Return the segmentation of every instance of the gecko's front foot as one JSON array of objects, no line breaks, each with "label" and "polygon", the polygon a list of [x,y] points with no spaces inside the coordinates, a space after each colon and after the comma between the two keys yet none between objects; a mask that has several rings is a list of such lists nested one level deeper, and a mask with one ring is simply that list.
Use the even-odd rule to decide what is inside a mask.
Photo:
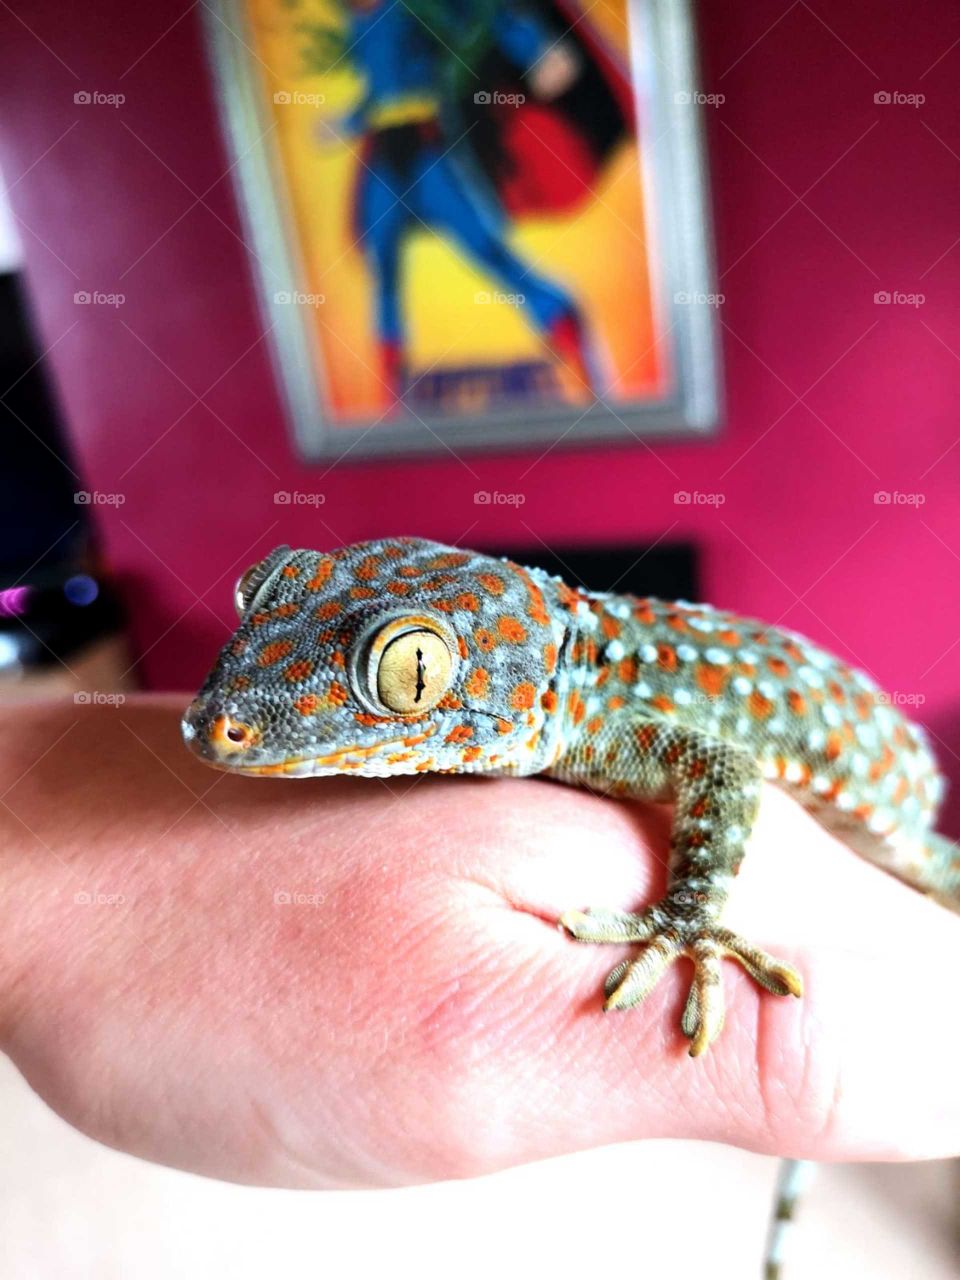
[{"label": "gecko's front foot", "polygon": [[601,943],[637,942],[644,945],[638,959],[624,961],[609,973],[605,986],[605,1009],[624,1009],[638,1004],[647,996],[671,964],[683,954],[694,962],[694,975],[681,1022],[682,1031],[691,1041],[690,1056],[697,1056],[705,1051],[723,1028],[724,1006],[720,963],[725,954],[737,960],[757,982],[772,994],[802,996],[802,980],[793,968],[746,942],[733,932],[703,919],[674,918],[664,904],[659,904],[638,915],[599,909],[567,912],[560,918],[560,925],[579,941]]}]

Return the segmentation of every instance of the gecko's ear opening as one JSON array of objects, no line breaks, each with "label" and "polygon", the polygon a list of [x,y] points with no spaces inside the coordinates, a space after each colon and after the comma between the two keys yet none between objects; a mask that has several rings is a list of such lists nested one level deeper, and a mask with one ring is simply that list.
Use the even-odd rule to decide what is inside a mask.
[{"label": "gecko's ear opening", "polygon": [[249,567],[237,581],[234,590],[234,606],[239,617],[243,618],[253,605],[257,597],[272,578],[277,570],[290,552],[291,548],[285,544],[274,549],[268,556]]}]

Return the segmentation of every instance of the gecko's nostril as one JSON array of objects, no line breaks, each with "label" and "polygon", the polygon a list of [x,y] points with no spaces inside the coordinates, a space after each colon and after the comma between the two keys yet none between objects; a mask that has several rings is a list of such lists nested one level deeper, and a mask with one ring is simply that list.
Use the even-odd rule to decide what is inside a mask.
[{"label": "gecko's nostril", "polygon": [[231,741],[237,743],[243,742],[247,736],[246,728],[238,725],[231,725],[226,731],[226,737]]}]

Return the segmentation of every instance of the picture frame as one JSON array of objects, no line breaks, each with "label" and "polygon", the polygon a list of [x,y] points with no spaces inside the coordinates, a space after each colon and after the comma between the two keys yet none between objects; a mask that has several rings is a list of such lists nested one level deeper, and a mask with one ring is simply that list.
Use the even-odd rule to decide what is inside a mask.
[{"label": "picture frame", "polygon": [[[720,400],[715,288],[701,114],[710,100],[699,88],[688,0],[605,0],[586,7],[567,0],[474,0],[483,54],[470,65],[451,43],[465,24],[465,7],[438,0],[211,0],[201,9],[244,230],[283,403],[298,453],[308,461],[354,461],[379,456],[580,446],[653,437],[709,435],[717,424]],[[474,140],[482,138],[496,159],[483,171]]]}]

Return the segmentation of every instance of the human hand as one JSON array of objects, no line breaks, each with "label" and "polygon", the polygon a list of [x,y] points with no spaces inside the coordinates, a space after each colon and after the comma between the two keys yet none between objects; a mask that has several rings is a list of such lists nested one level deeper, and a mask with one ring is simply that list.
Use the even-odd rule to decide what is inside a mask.
[{"label": "human hand", "polygon": [[806,983],[803,1001],[762,993],[733,963],[724,965],[727,1025],[707,1056],[693,1061],[678,1027],[689,969],[678,962],[638,1010],[602,1014],[602,978],[630,948],[578,945],[555,928],[562,911],[591,904],[632,909],[662,892],[669,814],[536,779],[267,780],[212,774],[182,749],[178,699],[130,699],[121,707],[51,704],[19,709],[0,729],[0,1043],[41,1096],[79,1130],[136,1155],[223,1179],[293,1187],[386,1186],[477,1174],[574,1149],[644,1137],[706,1138],[769,1153],[827,1159],[904,1159],[960,1153],[960,1103],[954,1074],[960,1043],[949,986],[960,949],[960,920],[863,861],[827,836],[783,795],[768,794],[726,920],[800,969]]}]

